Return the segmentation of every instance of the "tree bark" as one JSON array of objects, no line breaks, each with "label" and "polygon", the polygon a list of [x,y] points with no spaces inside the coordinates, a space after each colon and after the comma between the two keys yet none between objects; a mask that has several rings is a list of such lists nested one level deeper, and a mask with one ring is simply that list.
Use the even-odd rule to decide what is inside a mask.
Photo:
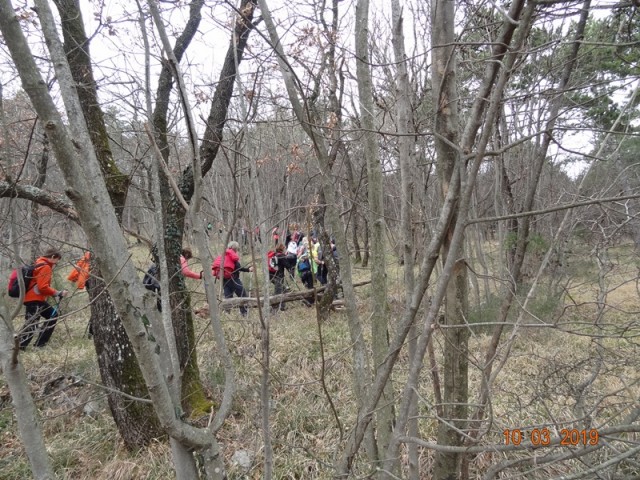
[{"label": "tree bark", "polygon": [[[280,39],[267,4],[266,0],[258,0],[269,35],[271,46],[275,52],[289,98],[295,115],[313,144],[314,152],[319,172],[319,182],[323,190],[326,199],[333,199],[327,205],[326,214],[329,225],[336,238],[337,247],[340,252],[347,252],[347,238],[336,206],[337,196],[333,177],[331,173],[330,155],[323,133],[314,126],[322,124],[314,105],[309,102],[307,98],[301,95],[296,87],[295,74],[284,53]],[[354,389],[358,403],[359,417],[365,416],[369,413],[363,408],[367,394],[366,387],[371,374],[360,319],[356,308],[355,293],[352,280],[351,263],[347,261],[341,264],[341,274],[351,340],[353,345],[352,349],[354,374]],[[368,435],[367,450],[372,460],[377,457],[372,436]],[[367,426],[362,433],[368,432],[371,434],[372,430]]]},{"label": "tree bark", "polygon": [[[415,286],[414,263],[415,247],[413,240],[412,219],[412,213],[414,201],[414,180],[417,170],[415,163],[415,137],[409,136],[412,131],[412,107],[410,95],[411,89],[406,63],[407,59],[404,42],[402,9],[399,0],[391,0],[392,14],[392,41],[394,52],[394,57],[397,64],[397,78],[395,88],[397,107],[398,154],[401,180],[401,240],[402,244],[401,255],[404,272],[405,304],[409,307]],[[408,449],[408,461],[409,479],[418,480],[420,476],[419,461],[419,453],[417,445],[409,444]],[[419,435],[417,395],[412,391],[412,401],[409,414],[411,419],[408,425],[408,435],[413,436]],[[414,323],[409,334],[408,347],[409,358],[413,357],[417,350],[417,329]],[[399,461],[395,461],[393,472],[399,470]]]},{"label": "tree bark", "polygon": [[[459,106],[456,78],[457,67],[456,63],[454,22],[455,0],[436,0],[432,7],[432,37],[433,53],[432,82],[436,109],[435,132],[435,143],[442,200],[450,189],[460,190],[460,183],[452,184],[454,170],[462,168],[458,147],[460,138],[458,114]],[[468,375],[468,329],[459,327],[464,326],[468,314],[467,269],[464,261],[456,261],[446,289],[444,324],[453,327],[443,330],[445,346],[443,372],[443,417],[438,424],[437,444],[457,446],[462,444],[463,437],[458,431],[464,428],[467,416]],[[433,475],[435,480],[453,480],[458,478],[460,470],[460,454],[436,452]],[[464,259],[464,241],[460,242],[459,250],[450,252],[458,212],[455,210],[442,247],[442,257],[445,262],[450,253]],[[456,176],[459,183],[460,176]]]},{"label": "tree bark", "polygon": [[[43,228],[39,213],[39,205],[32,201],[30,211],[30,221],[32,230],[34,233],[31,243],[31,249],[29,258],[36,259],[40,250],[40,241],[42,237],[42,232]],[[46,180],[47,169],[49,161],[49,143],[46,135],[42,135],[42,153],[36,167],[36,177],[32,185],[34,187],[38,189],[42,188]]]},{"label": "tree bark", "polygon": [[[135,450],[164,435],[151,405],[133,402],[114,392],[119,391],[141,398],[148,397],[147,389],[131,345],[100,272],[93,261],[92,277],[87,284],[87,292],[92,300],[90,321],[100,374],[103,384],[114,389],[106,395],[113,418],[127,448]],[[90,136],[117,218],[121,221],[129,185],[129,177],[119,170],[113,157],[101,106],[98,100],[96,82],[94,77],[88,40],[84,27],[82,12],[78,0],[54,0],[61,18],[65,52],[71,71]]]},{"label": "tree bark", "polygon": [[56,478],[52,465],[47,453],[38,411],[30,391],[28,378],[18,355],[18,341],[11,327],[13,320],[10,315],[4,297],[0,302],[0,368],[5,378],[11,394],[11,398],[15,413],[20,437],[31,466],[31,471],[35,480],[52,480]]},{"label": "tree bark", "polygon": [[166,436],[157,418],[152,405],[148,403],[136,402],[116,392],[121,392],[137,398],[148,398],[148,392],[132,346],[104,282],[94,268],[86,286],[91,303],[91,313],[90,324],[102,383],[111,389],[107,397],[110,410],[120,434],[127,448],[133,451],[151,443],[154,439],[158,439]]},{"label": "tree bark", "polygon": [[[12,6],[8,0],[0,0],[0,28],[25,89],[44,124],[68,187],[67,191],[77,209],[84,231],[96,252],[95,259],[105,279],[140,364],[149,393],[160,422],[171,436],[189,450],[208,453],[215,444],[211,432],[191,426],[176,415],[176,406],[172,401],[167,382],[160,365],[159,356],[163,354],[151,333],[149,318],[155,314],[155,302],[137,280],[137,273],[129,258],[126,241],[121,231],[104,182],[95,153],[90,147],[91,142],[68,65],[57,35],[53,14],[45,0],[37,0],[38,14],[60,85],[69,127],[64,123],[44,83]],[[224,478],[224,470],[219,452],[212,452],[207,461],[219,471],[215,478]],[[83,176],[78,175],[79,171],[85,172]]]},{"label": "tree bark", "polygon": [[[385,226],[384,215],[382,174],[377,142],[375,136],[373,90],[369,61],[368,44],[369,0],[358,0],[356,7],[355,28],[355,45],[358,94],[360,105],[360,119],[363,130],[361,134],[367,167],[369,216],[369,223],[371,235],[372,284],[371,293],[372,307],[371,330],[374,370],[384,363],[388,348],[389,335],[386,275],[385,241],[384,232]],[[376,416],[376,431],[378,452],[385,452],[390,442],[394,419],[394,403],[391,382],[388,382],[378,405]]]},{"label": "tree bark", "polygon": [[[200,382],[195,345],[195,335],[190,296],[185,286],[183,277],[180,273],[180,258],[185,226],[185,212],[165,177],[161,175],[162,209],[165,213],[165,243],[167,262],[169,269],[169,291],[175,334],[178,341],[178,351],[183,374],[182,385],[183,406],[188,413],[195,409],[199,412],[206,411],[209,405]],[[201,170],[203,177],[209,171],[221,145],[223,131],[237,73],[236,64],[241,62],[252,25],[255,6],[252,0],[243,0],[239,9],[239,18],[236,24],[225,59],[211,106],[204,137],[200,146]],[[174,78],[170,67],[166,62],[162,70],[156,95],[156,107],[153,113],[153,122],[158,144],[165,161],[169,158],[167,115]],[[176,58],[179,62],[196,32],[203,0],[197,0],[192,3],[189,23],[173,49]],[[193,169],[188,166],[177,183],[184,199],[189,202],[193,194],[194,184]]]},{"label": "tree bark", "polygon": [[85,31],[82,13],[78,0],[54,0],[61,20],[64,43],[64,49],[76,87],[85,119],[89,128],[89,134],[108,188],[109,195],[117,216],[121,221],[130,183],[130,179],[128,175],[120,171],[114,160],[104,119],[103,111],[98,99],[96,83],[91,62],[90,43]]},{"label": "tree bark", "polygon": [[[358,231],[359,233],[359,195],[358,193],[360,189],[358,184],[355,179],[353,163],[347,148],[343,146],[341,150],[343,154],[342,158],[345,164],[345,172],[351,195],[351,201],[348,224],[351,226],[351,236],[353,244],[354,258],[354,262],[357,264],[363,262],[362,249],[360,245]],[[343,253],[349,258],[351,256],[348,251]]]},{"label": "tree bark", "polygon": [[[39,414],[31,393],[27,376],[19,357],[19,341],[13,327],[14,320],[21,308],[21,304],[10,310],[6,300],[6,293],[1,293],[0,298],[0,371],[4,376],[10,392],[21,440],[30,463],[32,474],[36,480],[51,480],[55,478],[52,464],[47,452],[42,429],[39,419]],[[3,88],[0,82],[0,159],[8,160],[8,136],[6,119],[4,109]],[[8,235],[9,245],[15,245],[15,224],[16,226],[15,204],[9,206],[9,228]],[[4,272],[7,268],[6,259],[4,254],[0,260],[0,270]],[[1,284],[2,292],[6,292],[4,280]],[[17,259],[18,255],[15,251],[13,256]],[[3,165],[4,169],[11,165]],[[20,288],[25,290],[23,283]],[[20,300],[24,297],[22,293]]]}]

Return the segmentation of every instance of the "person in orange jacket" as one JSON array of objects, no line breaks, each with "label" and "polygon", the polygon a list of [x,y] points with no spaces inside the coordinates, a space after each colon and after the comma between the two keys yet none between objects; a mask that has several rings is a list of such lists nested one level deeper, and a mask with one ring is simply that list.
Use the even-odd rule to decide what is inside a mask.
[{"label": "person in orange jacket", "polygon": [[35,344],[36,347],[43,347],[48,343],[57,322],[58,314],[58,309],[47,302],[48,297],[64,297],[68,294],[67,290],[57,290],[51,287],[52,270],[61,259],[61,253],[56,248],[49,248],[35,262],[36,267],[29,288],[25,293],[23,303],[25,307],[25,323],[20,332],[20,349],[23,350],[28,346],[38,327],[38,321],[40,317],[45,319]]},{"label": "person in orange jacket", "polygon": [[88,250],[83,256],[76,264],[66,279],[71,282],[76,284],[77,289],[81,290],[85,288],[86,281],[89,277],[90,273],[89,269],[90,265],[90,253]]}]

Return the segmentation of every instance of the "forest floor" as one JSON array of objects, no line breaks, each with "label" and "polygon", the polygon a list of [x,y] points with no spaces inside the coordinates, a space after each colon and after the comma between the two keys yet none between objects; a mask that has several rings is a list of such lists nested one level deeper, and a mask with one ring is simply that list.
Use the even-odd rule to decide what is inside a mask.
[{"label": "forest floor", "polygon": [[[609,250],[609,265],[602,269],[584,250],[569,255],[560,272],[548,275],[527,304],[523,295],[518,297],[522,317],[511,316],[509,321],[523,324],[519,329],[507,328],[502,341],[510,347],[499,352],[500,372],[492,386],[491,422],[481,444],[505,445],[504,431],[522,430],[528,436],[534,428],[550,428],[556,433],[563,428],[578,428],[576,420],[588,414],[594,430],[614,423],[636,403],[639,396],[639,328],[636,312],[640,311],[638,284],[638,260],[628,246]],[[271,325],[271,421],[274,456],[274,479],[331,479],[331,466],[353,424],[354,406],[350,334],[344,312],[332,312],[330,319],[319,326],[314,309],[295,302],[273,317]],[[64,308],[69,315],[60,322],[50,344],[42,349],[28,349],[22,356],[42,418],[47,447],[59,478],[85,480],[169,479],[174,477],[168,444],[160,442],[133,454],[125,450],[112,420],[100,382],[92,340],[87,337],[88,310],[86,293],[76,293]],[[238,387],[231,415],[218,435],[231,479],[262,479],[262,439],[260,415],[261,334],[255,309],[245,319],[235,311],[222,315],[229,348],[235,360]],[[493,326],[500,305],[500,281],[479,275],[472,286],[469,384],[472,404],[482,379],[477,365],[483,363]],[[7,386],[0,377],[0,479],[17,480],[31,478],[29,466],[19,438]],[[221,398],[224,379],[208,321],[194,316],[198,340],[198,355],[203,384],[214,403]],[[435,442],[436,427],[430,374],[425,367],[419,393],[421,437]],[[390,321],[391,329],[403,310],[402,270],[393,260],[388,261]],[[489,450],[472,459],[472,479],[502,460],[525,458],[529,452],[493,452]],[[518,478],[549,478],[574,471],[571,463],[559,465],[540,465]],[[370,286],[358,288],[358,311],[368,333]],[[403,351],[394,379],[394,390],[401,392],[407,365],[407,354]],[[421,451],[422,472],[431,472],[433,451]],[[444,347],[442,334],[433,335],[436,357],[440,359]],[[203,298],[198,282],[189,280],[197,307]],[[356,281],[369,279],[369,269],[355,268]],[[327,394],[340,416],[333,415]],[[140,254],[140,268],[148,260]],[[580,392],[586,378],[592,381]],[[362,474],[367,465],[357,466]],[[244,286],[251,287],[248,275]],[[16,318],[18,328],[24,319]]]}]

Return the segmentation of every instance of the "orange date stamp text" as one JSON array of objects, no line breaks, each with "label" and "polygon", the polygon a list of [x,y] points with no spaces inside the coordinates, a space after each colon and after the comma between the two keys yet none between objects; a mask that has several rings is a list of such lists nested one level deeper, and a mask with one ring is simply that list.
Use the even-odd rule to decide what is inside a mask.
[{"label": "orange date stamp text", "polygon": [[600,436],[597,429],[562,429],[559,431],[560,435],[560,442],[553,441],[550,429],[543,426],[543,428],[535,428],[530,431],[519,429],[505,429],[503,433],[505,445],[519,445],[524,441],[528,440],[533,447],[546,446],[559,443],[560,446],[585,446],[589,445],[591,446],[598,445]]}]

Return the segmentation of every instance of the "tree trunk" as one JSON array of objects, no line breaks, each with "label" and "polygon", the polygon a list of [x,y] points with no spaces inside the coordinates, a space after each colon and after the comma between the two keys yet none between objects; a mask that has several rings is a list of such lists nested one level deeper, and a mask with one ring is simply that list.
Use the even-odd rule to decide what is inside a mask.
[{"label": "tree trunk", "polygon": [[[395,88],[397,107],[397,121],[399,162],[401,182],[401,250],[400,255],[404,271],[405,303],[408,308],[415,288],[414,261],[415,246],[413,241],[412,220],[412,209],[414,202],[414,181],[417,169],[415,163],[415,137],[407,135],[413,130],[412,111],[412,105],[410,96],[411,88],[407,70],[404,40],[402,11],[399,0],[392,0],[392,39],[395,60],[397,64],[397,74]],[[418,480],[420,476],[419,459],[419,450],[417,445],[411,443],[408,447],[408,478],[412,480]],[[412,400],[409,414],[410,418],[407,430],[408,436],[419,437],[419,432],[417,395],[412,391]],[[409,358],[413,358],[417,350],[417,336],[418,330],[414,322],[409,333],[408,346]],[[399,461],[395,461],[396,465],[393,471],[399,471]]]},{"label": "tree trunk", "polygon": [[[187,411],[203,412],[209,408],[200,380],[195,344],[195,335],[190,296],[179,271],[180,261],[185,225],[185,212],[165,177],[161,176],[161,191],[163,195],[162,209],[166,212],[164,225],[166,254],[170,277],[169,287],[172,315],[183,377],[182,382],[183,407]],[[240,18],[236,23],[234,34],[231,39],[207,121],[207,126],[200,149],[203,177],[210,169],[222,142],[222,134],[237,72],[236,65],[241,62],[251,29],[255,5],[252,0],[243,0],[239,8]],[[159,147],[166,162],[169,157],[169,150],[167,124],[167,114],[173,82],[173,74],[169,65],[165,64],[161,72],[156,99],[156,108],[153,114],[153,122]],[[189,43],[197,31],[203,0],[197,0],[192,3],[190,20],[184,32],[178,39],[174,48],[175,58],[180,61]],[[183,173],[178,185],[184,199],[189,202],[193,193],[194,183],[192,167],[188,167]]]},{"label": "tree trunk", "polygon": [[[374,370],[384,363],[387,353],[389,341],[386,275],[385,241],[384,232],[385,227],[384,214],[382,172],[375,133],[374,116],[373,88],[369,60],[368,36],[369,0],[358,0],[356,7],[355,30],[355,43],[358,96],[360,104],[360,117],[363,130],[361,134],[367,169],[368,200],[370,220],[372,266],[371,267],[372,282],[371,293],[372,313],[371,322],[372,347]],[[394,421],[394,403],[391,382],[388,382],[377,409],[376,419],[377,450],[381,453],[386,451],[389,445]]]},{"label": "tree trunk", "polygon": [[64,45],[64,49],[76,87],[85,119],[89,127],[89,134],[108,188],[109,195],[117,216],[121,220],[127,196],[130,180],[128,175],[120,171],[115,162],[111,149],[102,109],[98,99],[96,82],[94,77],[89,46],[90,42],[85,32],[82,14],[80,7],[79,0],[54,0],[61,18]]},{"label": "tree trunk", "polygon": [[[358,196],[359,186],[355,180],[353,164],[348,151],[343,144],[342,151],[342,157],[345,164],[345,172],[350,191],[352,196],[351,201],[349,217],[349,222],[351,229],[355,263],[363,263],[362,252],[358,236],[359,226],[359,207]],[[350,256],[348,252],[344,252],[348,259]]]},{"label": "tree trunk", "polygon": [[318,321],[322,322],[328,319],[333,300],[337,291],[337,270],[332,251],[329,235],[325,226],[325,220],[326,202],[323,189],[319,189],[317,195],[318,201],[318,205],[313,212],[313,220],[314,226],[322,254],[322,260],[328,271],[327,284],[322,297],[318,299]]},{"label": "tree trunk", "polygon": [[[437,441],[439,445],[458,446],[462,445],[464,437],[458,432],[466,427],[468,396],[468,338],[469,334],[465,324],[465,319],[468,312],[468,290],[467,267],[465,261],[458,261],[455,266],[447,290],[445,302],[445,325],[459,327],[444,329],[444,341],[445,347],[443,372],[443,418],[438,426]],[[451,480],[458,479],[460,474],[460,461],[463,454],[438,451],[435,456],[434,479]]]},{"label": "tree trunk", "polygon": [[[0,28],[25,89],[46,129],[66,182],[68,195],[72,198],[85,233],[96,251],[95,260],[107,283],[115,305],[138,358],[153,405],[160,421],[169,434],[191,452],[205,452],[208,464],[219,471],[215,478],[223,478],[224,474],[215,438],[210,431],[189,425],[176,415],[177,406],[172,400],[166,378],[160,364],[160,356],[164,355],[151,333],[148,318],[155,314],[155,303],[137,280],[137,271],[129,259],[127,243],[109,199],[109,195],[94,151],[72,77],[58,38],[53,14],[45,0],[37,0],[37,12],[59,83],[65,107],[66,123],[62,118],[44,82],[12,6],[8,0],[0,0]],[[81,177],[79,171],[85,172]]]},{"label": "tree trunk", "polygon": [[[39,418],[39,413],[32,396],[27,375],[20,360],[19,351],[19,340],[13,328],[14,317],[21,311],[21,306],[15,307],[10,311],[6,302],[7,296],[3,293],[0,297],[0,370],[3,374],[10,392],[19,433],[30,464],[33,477],[37,480],[51,480],[55,478],[52,464],[47,452],[42,428]],[[3,103],[2,87],[0,84],[0,157],[5,157],[7,145],[7,134]],[[16,218],[14,205],[10,206],[9,237],[9,244],[13,245],[15,241]],[[0,270],[6,272],[5,255],[0,260]],[[17,253],[13,253],[13,258],[17,260]],[[2,282],[3,291],[6,284]]]},{"label": "tree trunk", "polygon": [[362,217],[363,223],[364,224],[363,229],[363,245],[362,250],[363,252],[361,266],[367,269],[370,256],[369,230],[368,220],[364,217]]},{"label": "tree trunk", "polygon": [[56,478],[46,448],[38,411],[30,391],[27,375],[22,364],[19,360],[18,349],[18,342],[14,338],[14,332],[8,327],[11,323],[8,315],[8,309],[3,299],[0,309],[0,315],[2,319],[0,323],[0,367],[9,388],[21,440],[30,463],[33,476],[36,480],[52,480]]},{"label": "tree trunk", "polygon": [[86,288],[91,300],[91,312],[90,327],[93,337],[102,382],[106,387],[116,390],[107,396],[110,409],[115,422],[127,448],[133,451],[147,445],[153,440],[166,435],[159,422],[151,404],[134,401],[118,392],[134,397],[148,399],[148,392],[130,341],[119,318],[111,297],[106,290],[106,286],[102,280],[97,268],[93,267],[91,276],[87,282]]},{"label": "tree trunk", "polygon": [[[459,104],[456,83],[456,65],[454,19],[455,15],[455,2],[451,0],[436,0],[432,7],[432,33],[433,57],[432,80],[436,113],[435,130],[437,134],[435,140],[439,177],[441,188],[441,199],[445,198],[449,189],[459,190],[460,185],[451,183],[455,169],[463,169],[457,147],[460,138],[458,115]],[[456,261],[447,286],[445,301],[445,325],[452,327],[443,330],[445,346],[443,372],[443,417],[438,426],[437,441],[439,445],[460,446],[464,438],[458,431],[465,427],[467,415],[468,379],[468,331],[464,324],[468,313],[467,269],[464,260]],[[435,480],[453,480],[459,478],[461,454],[438,451],[435,456],[435,462],[433,474]],[[450,248],[458,213],[454,209],[454,214],[448,228],[442,248],[442,259],[446,261]],[[451,252],[458,258],[464,258],[464,241],[461,240],[458,252]]]},{"label": "tree trunk", "polygon": [[[102,110],[98,101],[96,84],[93,73],[88,39],[85,32],[82,14],[78,0],[54,0],[61,18],[65,52],[77,90],[91,139],[117,218],[121,221],[129,184],[128,176],[119,171],[112,154]],[[135,397],[147,398],[148,392],[130,342],[100,274],[95,266],[92,277],[87,284],[87,290],[92,300],[90,321],[100,374],[104,385]],[[110,391],[107,396],[113,418],[127,448],[135,450],[164,435],[151,405],[128,400],[116,391]],[[117,350],[111,347],[117,345]]]},{"label": "tree trunk", "polygon": [[[42,232],[43,228],[41,219],[39,213],[39,205],[32,201],[30,211],[30,222],[33,233],[31,244],[31,249],[29,258],[33,260],[37,258],[40,250],[40,241],[42,237]],[[46,180],[46,176],[49,159],[49,145],[48,138],[43,133],[42,153],[36,167],[37,175],[32,185],[38,189],[42,188]]]}]

